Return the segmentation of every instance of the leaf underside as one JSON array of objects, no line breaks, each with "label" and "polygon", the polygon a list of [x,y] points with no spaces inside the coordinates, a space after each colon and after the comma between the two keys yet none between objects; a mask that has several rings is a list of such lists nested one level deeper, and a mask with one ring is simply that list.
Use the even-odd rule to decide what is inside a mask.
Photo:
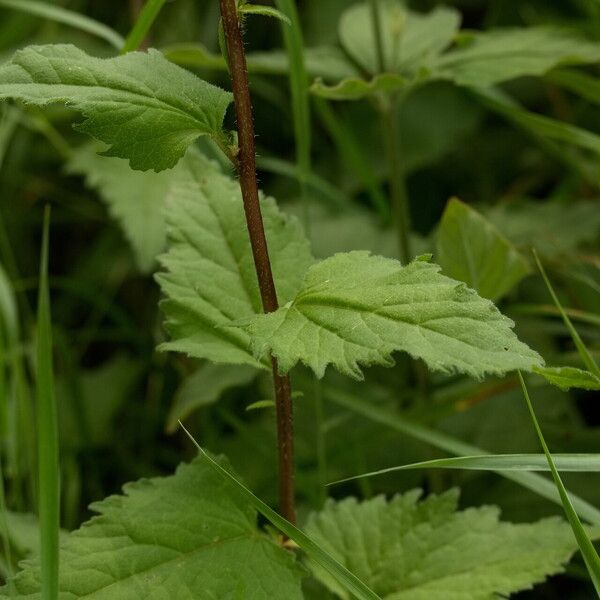
[{"label": "leaf underside", "polygon": [[[257,367],[268,367],[267,361],[259,361],[251,350],[249,333],[233,325],[240,320],[248,319],[263,312],[238,182],[219,172],[215,164],[195,153],[186,158],[183,172],[174,185],[167,201],[168,252],[158,259],[165,270],[156,277],[166,298],[162,304],[171,341],[162,345],[161,349],[183,352],[196,358],[204,358],[216,362],[235,364],[245,363]],[[297,219],[283,215],[272,198],[262,198],[261,205],[277,291],[281,303],[287,302],[297,293],[306,270],[313,261],[308,244]]]},{"label": "leaf underside", "polygon": [[180,167],[179,164],[170,170],[159,173],[133,171],[125,160],[113,157],[107,157],[99,155],[94,144],[88,144],[78,149],[69,162],[67,168],[70,173],[84,176],[88,186],[96,190],[106,204],[111,215],[119,224],[133,251],[139,271],[149,273],[156,266],[156,258],[164,249],[166,242],[166,227],[163,213],[167,195],[173,180]]},{"label": "leaf underside", "polygon": [[367,252],[357,251],[344,254],[338,254],[310,267],[301,290],[292,302],[273,313],[257,316],[246,329],[252,334],[255,350],[259,355],[269,350],[278,358],[281,371],[287,371],[300,361],[312,368],[319,377],[323,376],[326,366],[330,363],[343,373],[358,378],[362,377],[360,365],[391,365],[393,351],[404,351],[425,361],[431,369],[446,372],[462,372],[478,378],[488,373],[500,374],[517,369],[528,370],[543,363],[541,357],[518,339],[512,330],[513,322],[499,312],[492,302],[480,297],[465,285],[440,274],[438,266],[418,259],[403,267],[398,261],[371,255]]}]

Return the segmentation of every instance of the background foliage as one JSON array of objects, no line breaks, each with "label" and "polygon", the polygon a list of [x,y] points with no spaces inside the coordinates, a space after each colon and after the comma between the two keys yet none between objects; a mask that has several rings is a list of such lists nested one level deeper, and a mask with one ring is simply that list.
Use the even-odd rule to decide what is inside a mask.
[{"label": "background foliage", "polygon": [[[194,262],[168,225],[211,228],[221,212],[236,220],[231,181],[224,177],[206,185],[178,172],[132,173],[121,158],[98,158],[86,137],[70,127],[75,112],[58,105],[41,108],[0,104],[0,312],[3,366],[0,378],[2,453],[7,513],[18,534],[10,554],[2,553],[3,574],[37,547],[30,516],[36,505],[34,428],[27,408],[33,395],[36,290],[44,205],[51,204],[50,285],[61,443],[62,527],[73,530],[91,516],[87,505],[118,491],[126,481],[173,473],[178,463],[196,451],[175,425],[180,417],[211,452],[224,453],[251,489],[270,504],[275,504],[276,478],[274,413],[268,402],[251,406],[271,397],[269,378],[253,368],[206,363],[217,355],[205,351],[207,339],[170,342],[163,324],[155,260],[170,239],[170,251],[161,257],[163,294],[182,285],[175,267]],[[413,225],[412,254],[433,253],[444,274],[468,283],[515,321],[518,336],[553,365],[584,366],[538,272],[529,248],[535,246],[565,307],[596,360],[600,350],[599,170],[597,65],[572,71],[532,65],[529,75],[501,83],[495,96],[466,87],[474,76],[447,59],[443,69],[455,69],[460,86],[443,79],[419,88],[399,108],[400,152]],[[386,467],[431,459],[448,449],[434,440],[438,431],[492,453],[539,452],[539,448],[516,375],[476,381],[450,373],[433,373],[424,384],[406,356],[398,356],[395,368],[365,368],[363,381],[344,380],[330,368],[319,385],[303,366],[294,371],[299,519],[322,506],[327,494],[338,500],[350,495],[366,499],[419,487],[438,494],[460,486],[460,507],[499,505],[504,518],[519,523],[560,514],[560,507],[491,472],[438,470],[397,472],[325,488],[327,482]],[[393,192],[385,157],[385,131],[370,98],[348,103],[311,96],[312,173],[306,181],[296,163],[296,141],[280,22],[251,15],[245,29],[254,101],[261,187],[278,201],[279,210],[303,220],[316,258],[357,249],[396,258],[398,252],[388,199]],[[151,45],[216,85],[229,89],[228,76],[219,57],[217,1],[179,0],[167,3],[150,35]],[[537,1],[461,0],[444,3],[461,11],[463,29],[489,30],[499,27],[565,26],[597,43],[578,50],[599,62],[600,5],[592,0]],[[600,415],[594,391],[561,391],[535,375],[530,381],[538,417],[552,452],[600,452]],[[42,18],[0,7],[0,64],[17,49],[33,43],[73,43],[94,56],[113,56],[112,49],[99,39]],[[355,0],[303,0],[298,3],[306,47],[338,46],[338,19]],[[323,96],[335,97],[338,75],[353,75],[351,64],[376,58],[357,46],[348,56],[306,53],[309,76],[322,76]],[[590,598],[593,592],[577,557],[563,573],[519,598]],[[133,13],[124,2],[75,0],[59,3],[128,34]],[[177,176],[190,195],[190,206],[202,193],[210,209],[203,224],[190,219],[184,203],[168,213],[167,225],[155,215],[168,201],[166,191]],[[297,294],[301,283],[290,263],[302,274],[312,258],[301,240],[289,243],[290,232],[276,254],[293,274],[282,284],[285,301]],[[593,505],[600,505],[600,488],[594,475],[566,473],[566,486]],[[169,330],[184,338],[190,314],[166,300],[162,306]],[[392,414],[423,427],[421,435],[411,435],[380,415]],[[240,318],[251,315],[259,296],[240,299]],[[266,221],[278,227],[283,218],[269,202]],[[415,11],[435,9],[437,2],[412,2]],[[185,351],[188,355],[154,351],[160,344]],[[216,269],[213,276],[227,294],[226,277]],[[161,154],[165,167],[175,162],[169,148]],[[352,84],[350,95],[362,95],[361,81]],[[129,132],[108,133],[108,144]],[[249,354],[237,362],[259,364]],[[354,360],[344,370],[360,374]],[[544,39],[534,39],[531,48],[543,48]],[[321,524],[313,517],[310,527],[319,533]],[[488,78],[501,78],[501,65]],[[225,124],[235,127],[230,109]],[[380,511],[383,499],[370,500]]]}]

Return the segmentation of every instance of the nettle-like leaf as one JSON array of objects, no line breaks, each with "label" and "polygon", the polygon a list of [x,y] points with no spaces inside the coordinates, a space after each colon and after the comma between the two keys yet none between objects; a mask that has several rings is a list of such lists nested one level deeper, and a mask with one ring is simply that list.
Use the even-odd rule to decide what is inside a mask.
[{"label": "nettle-like leaf", "polygon": [[[332,99],[343,100],[357,99],[373,93],[407,90],[429,79],[449,79],[459,85],[473,87],[487,87],[522,76],[540,76],[559,66],[600,62],[600,44],[569,31],[556,28],[540,27],[502,29],[476,33],[468,32],[459,34],[460,13],[448,7],[439,7],[427,14],[410,11],[398,0],[388,0],[380,3],[380,24],[384,63],[383,69],[388,77],[369,80],[361,79],[362,73],[350,75],[341,69],[327,73],[327,84],[318,81],[311,88],[312,93]],[[342,47],[359,67],[371,77],[381,73],[378,57],[370,3],[364,2],[351,7],[340,17],[339,36]]]},{"label": "nettle-like leaf", "polygon": [[222,144],[226,143],[221,128],[225,112],[232,99],[231,94],[198,78],[194,75],[167,61],[159,51],[135,52],[109,59],[94,58],[72,45],[48,45],[44,46],[31,46],[17,52],[11,60],[0,67],[0,99],[12,98],[39,105],[63,101],[87,118],[75,128],[111,146],[104,154],[128,159],[133,169],[159,171],[173,167],[184,154],[189,145],[200,135],[210,135]]},{"label": "nettle-like leaf", "polygon": [[380,364],[391,366],[393,351],[405,351],[414,357],[423,359],[432,369],[444,372],[460,371],[476,377],[489,373],[501,374],[516,369],[528,370],[543,363],[539,355],[517,339],[512,329],[513,322],[501,314],[490,300],[483,299],[465,285],[440,274],[439,266],[417,259],[404,267],[396,260],[371,255],[367,252],[355,251],[330,257],[310,268],[300,291],[293,301],[273,313],[258,316],[245,328],[252,334],[254,347],[260,355],[269,349],[278,358],[281,371],[287,371],[300,361],[312,368],[319,377],[323,376],[326,366],[330,363],[343,373],[358,378],[362,377],[360,365]]},{"label": "nettle-like leaf", "polygon": [[557,66],[600,62],[600,43],[589,41],[576,34],[558,29],[539,27],[492,30],[484,33],[469,34],[456,49],[438,57],[433,69],[436,75],[451,79],[460,85],[479,87],[488,87],[514,78],[526,76],[541,76]]},{"label": "nettle-like leaf", "polygon": [[[300,586],[302,571],[291,554],[279,546],[257,528],[255,511],[237,491],[203,459],[180,466],[174,476],[142,480],[125,486],[123,496],[113,496],[91,506],[98,515],[62,540],[60,554],[59,600],[86,598],[130,600],[171,598],[202,600],[248,598],[269,600],[280,597],[300,600],[302,596]],[[24,569],[14,579],[15,599],[41,599],[39,563],[34,560],[24,564]],[[7,597],[9,593],[5,587],[0,594]]]},{"label": "nettle-like leaf", "polygon": [[[499,509],[492,506],[457,511],[458,493],[455,489],[438,496],[432,495],[419,503],[420,490],[393,497],[388,503],[382,495],[359,503],[354,499],[346,499],[339,502],[329,501],[321,512],[310,516],[306,529],[308,534],[385,600],[492,600],[525,589],[555,573],[561,572],[578,546],[568,525],[558,518],[548,518],[532,524],[515,524],[499,521]],[[311,565],[314,573],[338,597],[349,600],[347,593],[327,574],[316,565]]]},{"label": "nettle-like leaf", "polygon": [[[427,14],[423,14],[407,10],[402,2],[391,0],[380,3],[380,23],[381,27],[384,65],[386,71],[413,74],[420,68],[425,67],[433,57],[450,45],[460,25],[460,12],[447,7],[439,7]],[[362,2],[351,7],[343,13],[339,23],[339,35],[341,44],[351,57],[364,69],[373,75],[379,71],[375,33],[372,18],[372,10],[369,2]]]},{"label": "nettle-like leaf", "polygon": [[543,377],[550,383],[565,391],[574,388],[589,390],[600,390],[600,378],[593,373],[588,371],[573,367],[564,366],[562,367],[538,367],[534,368],[535,372]]},{"label": "nettle-like leaf", "polygon": [[369,81],[360,78],[360,73],[350,77],[339,70],[338,75],[342,80],[334,85],[327,85],[318,80],[311,88],[312,93],[326,98],[340,100],[351,100],[381,92],[389,93],[406,88],[411,84],[424,78],[424,74],[433,63],[435,56],[450,45],[460,26],[460,12],[447,7],[438,7],[427,15],[407,10],[403,3],[393,0],[380,3],[380,21],[385,74],[379,74],[380,67],[376,50],[377,46],[372,21],[372,10],[370,4],[366,2],[353,5],[342,15],[339,25],[339,36],[342,47],[363,70],[374,77]]},{"label": "nettle-like leaf", "polygon": [[[237,364],[244,363],[257,367],[267,367],[269,362],[258,360],[251,351],[249,333],[233,326],[239,319],[247,319],[263,312],[238,182],[219,172],[214,164],[199,155],[186,156],[185,168],[174,185],[167,202],[168,252],[159,259],[165,270],[156,277],[166,298],[162,304],[172,341],[162,344],[161,349],[183,352],[196,358],[205,358],[212,361]],[[313,260],[299,221],[280,212],[272,198],[262,198],[261,205],[279,302],[285,303],[295,296],[302,283],[303,276]]]},{"label": "nettle-like leaf", "polygon": [[166,242],[166,226],[163,212],[167,194],[180,167],[179,163],[174,169],[158,173],[133,171],[126,160],[112,157],[101,156],[97,153],[95,145],[91,144],[78,149],[67,164],[68,173],[83,175],[88,186],[96,190],[107,205],[111,216],[118,222],[133,250],[138,268],[143,272],[150,272],[156,263],[156,258],[164,249]]},{"label": "nettle-like leaf", "polygon": [[454,197],[448,204],[443,214],[437,236],[437,259],[444,273],[448,276],[466,283],[481,295],[494,301],[504,296],[524,277],[530,272],[529,264],[517,249],[490,223],[479,213]]}]

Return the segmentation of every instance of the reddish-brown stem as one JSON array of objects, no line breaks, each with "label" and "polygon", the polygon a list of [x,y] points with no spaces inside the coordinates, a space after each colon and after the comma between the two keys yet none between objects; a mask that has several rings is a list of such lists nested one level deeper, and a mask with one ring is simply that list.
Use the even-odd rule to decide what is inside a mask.
[{"label": "reddish-brown stem", "polygon": [[[220,0],[221,14],[227,47],[234,98],[238,133],[239,151],[237,165],[247,225],[264,312],[272,312],[278,309],[278,303],[261,212],[256,174],[255,147],[253,116],[244,48],[235,0]],[[276,359],[271,357],[277,415],[279,495],[280,513],[289,521],[295,524],[293,428],[293,414],[289,376],[280,376]]]}]

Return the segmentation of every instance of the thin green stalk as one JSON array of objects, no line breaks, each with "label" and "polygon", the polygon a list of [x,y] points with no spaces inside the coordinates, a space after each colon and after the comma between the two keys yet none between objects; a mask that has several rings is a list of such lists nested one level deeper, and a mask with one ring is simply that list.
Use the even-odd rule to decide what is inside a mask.
[{"label": "thin green stalk", "polygon": [[[324,389],[325,396],[328,400],[353,412],[392,429],[457,456],[467,456],[488,454],[479,447],[464,442],[445,433],[430,428],[406,418],[396,412],[384,409],[368,403],[348,392],[330,387]],[[557,504],[561,504],[561,499],[553,482],[535,473],[500,470],[496,472],[503,477],[512,481]],[[580,517],[595,525],[600,524],[600,511],[592,505],[578,496],[571,494],[572,503]]]},{"label": "thin green stalk", "polygon": [[52,338],[48,279],[48,261],[50,210],[47,205],[44,215],[44,224],[41,256],[37,330],[37,375],[36,379],[37,395],[38,453],[39,485],[39,510],[41,545],[41,580],[43,600],[57,600],[58,596],[60,495],[59,470],[58,420],[54,389]]},{"label": "thin green stalk", "polygon": [[0,0],[0,6],[16,10],[61,23],[91,34],[103,39],[117,49],[120,49],[124,45],[124,40],[117,32],[103,24],[96,21],[84,15],[62,8],[51,3],[33,0]]},{"label": "thin green stalk", "polygon": [[383,45],[383,39],[381,27],[381,18],[379,0],[370,0],[371,16],[376,51],[378,72],[382,74],[386,69],[385,59]]},{"label": "thin green stalk", "polygon": [[532,250],[538,267],[548,290],[576,346],[582,361],[590,372],[600,377],[600,368],[594,360],[572,323],[569,317],[563,308],[550,282],[548,277],[535,249]]},{"label": "thin green stalk", "polygon": [[317,467],[319,490],[318,496],[321,505],[324,503],[327,497],[327,493],[326,489],[327,483],[327,465],[326,442],[326,432],[324,424],[323,398],[321,381],[315,378],[313,382],[313,391],[315,407],[315,431],[316,445]]},{"label": "thin green stalk", "polygon": [[225,469],[208,454],[197,442],[179,420],[179,424],[201,455],[217,473],[230,483],[239,494],[274,526],[301,548],[308,556],[332,577],[347,591],[354,597],[361,600],[381,600],[379,596],[374,592],[363,582],[303,532],[291,523],[279,515],[245,486],[229,471]]},{"label": "thin green stalk", "polygon": [[[0,534],[2,537],[3,550],[7,566],[8,586],[8,590],[11,597],[15,594],[12,582],[12,576],[14,576],[11,550],[9,529],[7,517],[7,509],[4,482],[4,473],[2,455],[3,449],[3,443],[0,447]],[[5,381],[5,368],[2,364],[2,385],[0,399],[5,405],[8,399]],[[4,427],[0,439],[4,442]]]},{"label": "thin green stalk", "polygon": [[309,80],[305,67],[303,38],[295,0],[276,0],[277,7],[290,21],[289,25],[282,21],[281,25],[289,63],[289,77],[294,127],[296,155],[296,161],[298,169],[305,230],[310,232],[310,221],[307,188],[311,172],[311,125],[309,96],[308,92]]},{"label": "thin green stalk", "polygon": [[142,45],[149,31],[167,0],[147,0],[127,38],[121,48],[120,53],[123,54],[136,50]]},{"label": "thin green stalk", "polygon": [[393,216],[397,233],[400,259],[403,264],[407,264],[412,257],[410,245],[410,219],[408,197],[402,163],[399,143],[398,110],[398,99],[394,95],[383,110],[382,116],[383,126],[383,133],[386,145]]},{"label": "thin green stalk", "polygon": [[389,221],[390,213],[388,202],[379,185],[378,179],[370,165],[368,158],[364,154],[360,145],[352,133],[337,116],[325,99],[319,98],[314,98],[314,105],[317,113],[323,125],[336,146],[339,155],[342,156],[352,171],[364,185],[369,199],[374,209],[378,211],[385,222]]},{"label": "thin green stalk", "polygon": [[566,515],[573,531],[592,581],[596,591],[597,597],[600,598],[600,559],[588,535],[582,525],[576,513],[568,493],[556,468],[554,461],[547,445],[534,411],[525,382],[521,373],[519,371],[519,377],[526,403],[537,435],[547,460]]}]

